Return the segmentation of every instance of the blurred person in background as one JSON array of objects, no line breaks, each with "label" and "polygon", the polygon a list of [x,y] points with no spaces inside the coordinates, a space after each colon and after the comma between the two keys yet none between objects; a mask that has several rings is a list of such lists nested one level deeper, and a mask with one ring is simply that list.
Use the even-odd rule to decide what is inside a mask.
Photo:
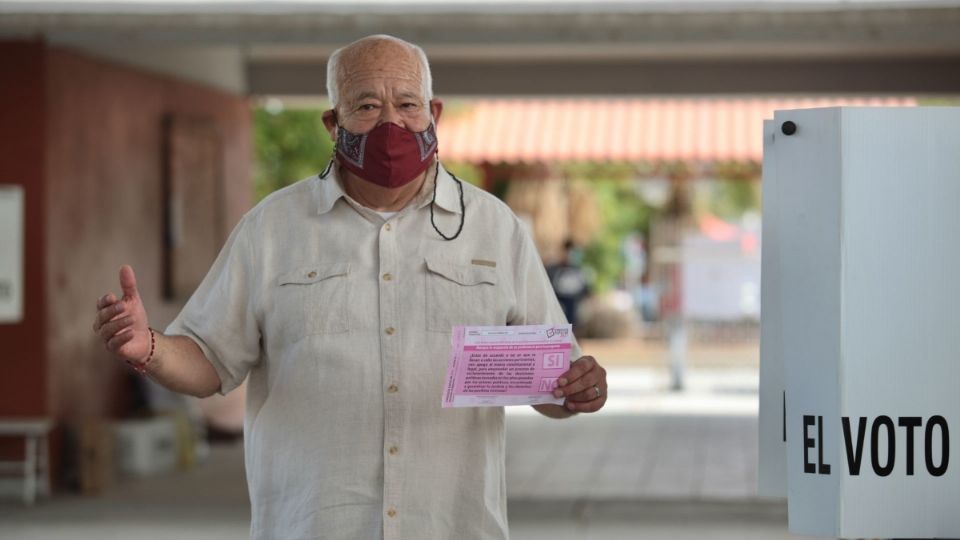
[{"label": "blurred person in background", "polygon": [[[240,220],[208,274],[173,323],[163,333],[150,328],[132,267],[120,268],[121,298],[109,293],[97,300],[94,328],[112,354],[173,391],[198,396],[228,393],[249,376],[244,433],[246,468],[252,510],[251,537],[258,539],[311,538],[507,539],[503,407],[442,409],[440,404],[453,325],[559,324],[566,322],[529,233],[504,203],[448,173],[438,161],[435,127],[444,105],[433,97],[428,61],[421,48],[390,36],[369,36],[334,52],[328,62],[328,94],[333,108],[322,116],[337,149],[326,171],[271,194]],[[556,394],[565,404],[534,406],[543,415],[558,418],[600,410],[607,398],[606,371],[590,356],[582,356],[560,380]]]},{"label": "blurred person in background", "polygon": [[580,322],[577,315],[580,304],[590,293],[588,280],[582,264],[583,252],[575,245],[572,239],[567,239],[564,244],[562,261],[547,267],[547,273],[551,283],[565,316],[569,322],[576,326]]}]

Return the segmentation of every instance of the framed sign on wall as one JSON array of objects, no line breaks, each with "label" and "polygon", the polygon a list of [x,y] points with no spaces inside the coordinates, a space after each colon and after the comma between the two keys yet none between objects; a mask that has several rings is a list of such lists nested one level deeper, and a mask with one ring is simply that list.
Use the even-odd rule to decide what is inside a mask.
[{"label": "framed sign on wall", "polygon": [[199,285],[214,261],[225,239],[223,224],[223,148],[220,133],[212,120],[171,115],[166,118],[164,140],[165,145],[164,160],[165,221],[164,296],[172,300],[186,300]]},{"label": "framed sign on wall", "polygon": [[23,321],[23,276],[24,242],[24,192],[21,185],[0,185],[0,324],[15,324]]}]

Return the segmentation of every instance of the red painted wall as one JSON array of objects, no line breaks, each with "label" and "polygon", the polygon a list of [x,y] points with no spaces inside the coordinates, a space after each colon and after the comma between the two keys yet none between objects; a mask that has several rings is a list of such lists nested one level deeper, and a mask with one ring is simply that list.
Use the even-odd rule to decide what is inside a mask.
[{"label": "red painted wall", "polygon": [[45,227],[44,214],[45,184],[44,153],[46,105],[45,98],[46,76],[45,64],[46,48],[40,42],[0,42],[0,163],[0,184],[17,184],[24,187],[24,320],[18,324],[0,324],[0,347],[3,369],[0,378],[0,416],[9,417],[40,416],[47,414],[47,377],[48,373],[46,328],[45,263]]},{"label": "red painted wall", "polygon": [[[0,182],[25,186],[25,320],[19,325],[0,325],[0,359],[4,368],[0,381],[0,416],[51,416],[59,423],[51,453],[55,475],[60,461],[62,428],[76,428],[85,418],[121,418],[129,411],[130,371],[111,358],[92,331],[96,297],[109,291],[120,292],[116,274],[121,264],[133,264],[153,327],[163,329],[182,305],[162,299],[163,223],[163,123],[166,115],[177,114],[211,119],[221,132],[223,147],[223,229],[228,232],[250,206],[251,120],[247,98],[35,42],[0,42]],[[0,438],[0,454],[17,453],[19,445]]]},{"label": "red painted wall", "polygon": [[163,239],[163,118],[170,113],[212,119],[223,137],[224,230],[228,232],[250,206],[251,121],[247,98],[104,61],[69,50],[50,48],[47,55],[46,223],[47,255],[46,285],[49,292],[46,348],[50,369],[50,409],[63,421],[73,423],[87,416],[120,417],[126,413],[129,369],[112,360],[91,330],[96,297],[110,291],[120,294],[117,273],[122,264],[133,265],[153,328],[163,329],[180,310],[182,304],[162,299]]}]

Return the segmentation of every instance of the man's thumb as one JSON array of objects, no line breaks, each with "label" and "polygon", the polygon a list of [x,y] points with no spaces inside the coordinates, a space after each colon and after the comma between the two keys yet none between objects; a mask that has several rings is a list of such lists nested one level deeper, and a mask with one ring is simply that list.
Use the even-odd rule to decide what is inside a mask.
[{"label": "man's thumb", "polygon": [[124,297],[134,298],[138,296],[136,278],[132,267],[128,265],[124,265],[120,268],[119,277],[120,283]]}]

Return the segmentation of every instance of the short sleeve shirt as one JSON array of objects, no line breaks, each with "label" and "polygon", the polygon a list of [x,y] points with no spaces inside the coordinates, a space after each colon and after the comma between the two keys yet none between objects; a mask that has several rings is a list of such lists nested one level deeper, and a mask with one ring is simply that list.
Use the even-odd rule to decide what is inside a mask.
[{"label": "short sleeve shirt", "polygon": [[[343,191],[336,172],[303,180],[271,195],[241,218],[208,274],[166,333],[188,336],[196,341],[219,375],[224,395],[249,377],[244,432],[246,468],[252,510],[251,537],[257,539],[425,539],[429,538],[500,539],[508,537],[504,464],[504,410],[498,407],[442,409],[441,398],[453,325],[555,324],[566,322],[534,245],[523,223],[499,200],[435,167],[415,200],[388,220],[351,200]],[[444,241],[433,225],[447,236],[454,235],[463,222],[458,238]]]}]

